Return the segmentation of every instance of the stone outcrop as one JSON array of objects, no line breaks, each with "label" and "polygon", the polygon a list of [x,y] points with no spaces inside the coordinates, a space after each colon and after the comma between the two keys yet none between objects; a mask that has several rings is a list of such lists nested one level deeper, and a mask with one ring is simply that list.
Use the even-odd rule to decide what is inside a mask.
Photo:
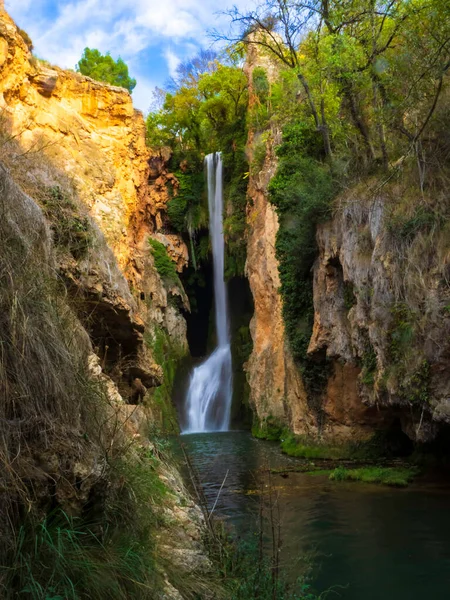
[{"label": "stone outcrop", "polygon": [[[319,398],[307,397],[298,365],[294,364],[284,329],[278,267],[275,250],[276,237],[279,225],[275,208],[268,202],[267,187],[276,170],[275,146],[280,143],[280,132],[272,127],[264,132],[251,131],[248,142],[249,155],[264,142],[266,146],[265,163],[257,168],[253,162],[248,189],[248,243],[246,272],[254,299],[255,311],[250,326],[254,349],[246,366],[250,388],[250,400],[259,421],[270,417],[299,434],[306,433],[336,441],[366,440],[377,430],[401,429],[412,440],[424,442],[434,439],[442,425],[450,424],[450,339],[448,230],[438,224],[436,205],[443,215],[448,214],[448,201],[445,196],[413,203],[436,217],[435,223],[414,234],[400,234],[393,225],[392,215],[397,209],[407,211],[403,197],[412,191],[394,184],[384,185],[382,193],[371,191],[379,188],[379,182],[367,180],[338,199],[333,210],[333,220],[319,226],[317,232],[318,257],[314,266],[314,326],[308,351],[310,357],[321,363],[327,356],[330,375]],[[256,46],[250,44],[246,68],[250,89],[250,111],[254,100],[252,93],[252,72],[255,66],[263,66],[270,82],[276,77],[277,65]]]},{"label": "stone outcrop", "polygon": [[[254,305],[254,314],[249,325],[253,343],[252,353],[245,367],[250,388],[250,403],[259,421],[272,416],[277,422],[289,425],[297,434],[315,430],[314,423],[307,410],[306,395],[299,372],[293,361],[286,337],[282,313],[282,301],[279,291],[280,283],[275,248],[276,235],[279,227],[278,220],[275,210],[268,200],[267,187],[276,169],[276,159],[273,150],[280,133],[274,130],[267,144],[267,149],[264,164],[259,172],[250,174],[248,193],[249,201],[247,215],[248,236],[247,247],[246,273],[253,297]],[[273,79],[276,73],[276,66],[265,56],[260,56],[255,47],[250,45],[246,71],[250,84],[250,103],[252,102],[251,75],[254,68],[262,64],[267,70],[268,76]],[[248,153],[252,153],[256,142],[255,133],[251,131],[248,142]]]},{"label": "stone outcrop", "polygon": [[[387,188],[382,194],[370,194],[370,185],[352,191],[340,200],[333,220],[319,227],[317,234],[319,256],[314,267],[314,293],[315,323],[308,353],[325,352],[335,365],[335,373],[326,391],[324,408],[332,423],[349,424],[370,430],[399,418],[403,429],[412,440],[428,441],[436,435],[439,423],[449,423],[450,405],[450,316],[446,308],[450,295],[448,284],[449,261],[445,231],[434,234],[432,230],[419,233],[410,239],[402,239],[397,230],[389,227],[389,219],[393,209],[402,199],[400,190]],[[342,378],[341,392],[335,394],[336,380]]]},{"label": "stone outcrop", "polygon": [[[129,348],[141,344],[144,324],[166,327],[180,345],[187,347],[185,321],[175,303],[168,302],[171,295],[180,296],[180,290],[167,289],[155,269],[147,238],[163,226],[164,212],[169,198],[168,187],[177,188],[176,179],[166,170],[171,151],[165,149],[153,154],[145,144],[145,123],[141,112],[133,108],[131,97],[127,90],[97,82],[78,73],[48,66],[32,57],[26,42],[13,22],[4,11],[0,19],[0,110],[2,134],[6,142],[5,159],[16,180],[31,195],[59,186],[81,201],[105,238],[97,244],[98,248],[85,260],[65,258],[61,263],[61,270],[83,300],[82,309],[100,329],[122,346],[122,353],[129,354]],[[186,265],[188,257],[187,249],[180,238],[171,235],[167,240],[168,251],[180,270]],[[121,282],[114,272],[116,260],[121,273]],[[16,147],[15,154],[7,140],[14,140]],[[93,330],[94,339],[102,337]]]}]

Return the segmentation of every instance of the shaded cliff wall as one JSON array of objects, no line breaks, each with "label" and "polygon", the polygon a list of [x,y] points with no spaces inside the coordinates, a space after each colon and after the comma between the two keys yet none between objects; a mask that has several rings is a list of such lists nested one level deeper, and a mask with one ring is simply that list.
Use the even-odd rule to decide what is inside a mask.
[{"label": "shaded cliff wall", "polygon": [[[445,192],[437,190],[433,198],[413,198],[407,186],[387,185],[376,193],[377,181],[373,180],[357,187],[339,199],[333,220],[319,227],[317,234],[319,253],[314,269],[314,295],[315,323],[308,353],[325,352],[334,364],[334,374],[329,381],[323,402],[329,432],[334,432],[358,426],[369,431],[377,427],[386,427],[395,419],[399,419],[403,429],[412,440],[429,441],[437,435],[440,423],[449,423],[450,399],[450,366],[449,261],[450,238],[447,221],[449,208]],[[429,217],[418,227],[418,210]],[[413,232],[408,229],[413,221],[418,228]]]},{"label": "shaded cliff wall", "polygon": [[[252,156],[265,143],[264,164],[253,159],[248,190],[248,249],[246,269],[255,303],[255,313],[250,326],[254,348],[246,367],[251,390],[250,397],[257,421],[272,420],[274,424],[287,426],[297,434],[307,433],[338,441],[366,440],[375,432],[398,428],[399,423],[410,439],[421,442],[432,441],[439,433],[441,424],[448,423],[450,393],[449,278],[449,210],[448,196],[439,174],[434,185],[432,171],[427,175],[431,185],[421,194],[414,163],[396,166],[390,179],[367,177],[339,196],[333,204],[333,219],[317,228],[317,259],[313,267],[314,326],[308,349],[308,358],[319,365],[327,358],[328,378],[314,399],[304,388],[300,366],[294,362],[285,331],[276,245],[279,222],[275,208],[268,200],[267,187],[277,168],[276,146],[281,143],[281,133],[272,124],[264,131],[252,130],[247,148]],[[251,89],[254,67],[263,67],[270,83],[277,76],[277,65],[254,46],[250,45],[246,69]],[[251,92],[249,111],[255,100]]]}]

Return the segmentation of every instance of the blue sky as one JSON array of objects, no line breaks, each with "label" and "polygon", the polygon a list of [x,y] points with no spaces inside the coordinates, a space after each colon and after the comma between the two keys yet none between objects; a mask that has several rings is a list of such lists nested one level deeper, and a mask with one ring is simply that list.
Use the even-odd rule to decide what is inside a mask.
[{"label": "blue sky", "polygon": [[34,43],[36,55],[64,68],[74,68],[86,46],[99,49],[103,53],[109,51],[114,58],[121,56],[129,66],[130,73],[138,82],[133,94],[135,106],[146,112],[152,102],[152,91],[155,86],[162,86],[179,62],[195,54],[200,47],[209,48],[212,42],[208,37],[208,30],[226,28],[229,20],[217,14],[217,10],[223,10],[234,4],[241,8],[253,6],[253,0],[224,0],[220,4],[214,0],[5,0],[6,9],[20,27],[28,32]]}]

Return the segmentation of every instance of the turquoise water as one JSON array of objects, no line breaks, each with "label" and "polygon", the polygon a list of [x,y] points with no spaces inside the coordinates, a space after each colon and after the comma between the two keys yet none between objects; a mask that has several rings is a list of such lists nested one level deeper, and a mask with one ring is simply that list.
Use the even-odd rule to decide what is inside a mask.
[{"label": "turquoise water", "polygon": [[[395,489],[358,483],[329,481],[326,476],[290,473],[287,478],[271,474],[271,488],[278,498],[283,545],[281,561],[290,577],[294,578],[304,566],[304,556],[313,556],[313,582],[317,591],[331,590],[326,598],[353,600],[450,600],[450,486],[445,483],[412,486],[405,489]],[[267,467],[282,468],[295,464],[297,460],[282,455],[276,444],[253,439],[247,432],[188,435],[180,438],[198,473],[210,510],[217,501],[214,513],[219,517],[226,518],[239,537],[253,535],[257,528],[261,491],[268,482]]]}]

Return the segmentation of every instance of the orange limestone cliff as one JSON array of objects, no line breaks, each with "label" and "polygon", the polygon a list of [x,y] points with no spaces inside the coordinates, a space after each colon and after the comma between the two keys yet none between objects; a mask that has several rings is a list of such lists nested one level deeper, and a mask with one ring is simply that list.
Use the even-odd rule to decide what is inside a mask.
[{"label": "orange limestone cliff", "polygon": [[[29,194],[33,187],[33,180],[38,180],[40,186],[55,187],[55,180],[45,167],[50,164],[62,173],[102,232],[130,286],[138,303],[138,312],[145,321],[163,326],[185,346],[186,323],[167,299],[170,294],[179,296],[187,308],[187,300],[181,289],[167,289],[155,269],[148,242],[149,236],[157,236],[175,262],[180,272],[187,263],[188,253],[183,241],[176,236],[168,236],[158,231],[163,226],[166,206],[169,199],[167,183],[175,190],[178,181],[166,170],[171,151],[152,152],[145,143],[145,122],[141,112],[134,109],[131,97],[127,90],[95,81],[78,73],[47,65],[33,57],[28,46],[29,40],[5,12],[0,11],[0,132],[4,139],[16,141],[22,151],[11,159],[15,178]],[[23,155],[28,158],[22,169],[20,162]]]},{"label": "orange limestone cliff", "polygon": [[[17,137],[25,151],[32,152],[40,150],[72,179],[79,195],[102,230],[122,269],[133,280],[132,265],[136,250],[144,239],[162,224],[162,217],[168,197],[165,184],[171,177],[164,168],[170,155],[153,155],[145,142],[145,122],[141,112],[134,109],[131,97],[127,90],[98,82],[74,72],[48,66],[33,57],[20,31],[6,13],[0,13],[0,113],[3,122],[8,122],[10,134]],[[186,251],[182,244],[171,242],[170,248],[181,269],[186,262]]]},{"label": "orange limestone cliff", "polygon": [[[247,210],[248,237],[246,271],[254,301],[254,314],[250,323],[250,328],[253,344],[252,353],[246,365],[247,377],[250,388],[250,402],[259,420],[263,423],[268,418],[289,426],[296,433],[315,432],[315,426],[308,409],[306,395],[299,371],[294,363],[286,337],[282,311],[282,300],[279,292],[280,282],[275,247],[276,236],[279,226],[276,211],[269,201],[267,187],[276,169],[276,158],[273,151],[275,139],[281,137],[278,131],[272,131],[266,146],[266,155],[263,167],[259,173],[250,173],[248,192],[249,202]],[[258,52],[257,47],[250,45],[246,67],[246,71],[250,85],[250,102],[252,102],[252,71],[257,66],[264,66],[270,80],[276,76],[276,67],[269,57]],[[249,133],[248,150],[251,154],[257,141],[253,132]]]}]

